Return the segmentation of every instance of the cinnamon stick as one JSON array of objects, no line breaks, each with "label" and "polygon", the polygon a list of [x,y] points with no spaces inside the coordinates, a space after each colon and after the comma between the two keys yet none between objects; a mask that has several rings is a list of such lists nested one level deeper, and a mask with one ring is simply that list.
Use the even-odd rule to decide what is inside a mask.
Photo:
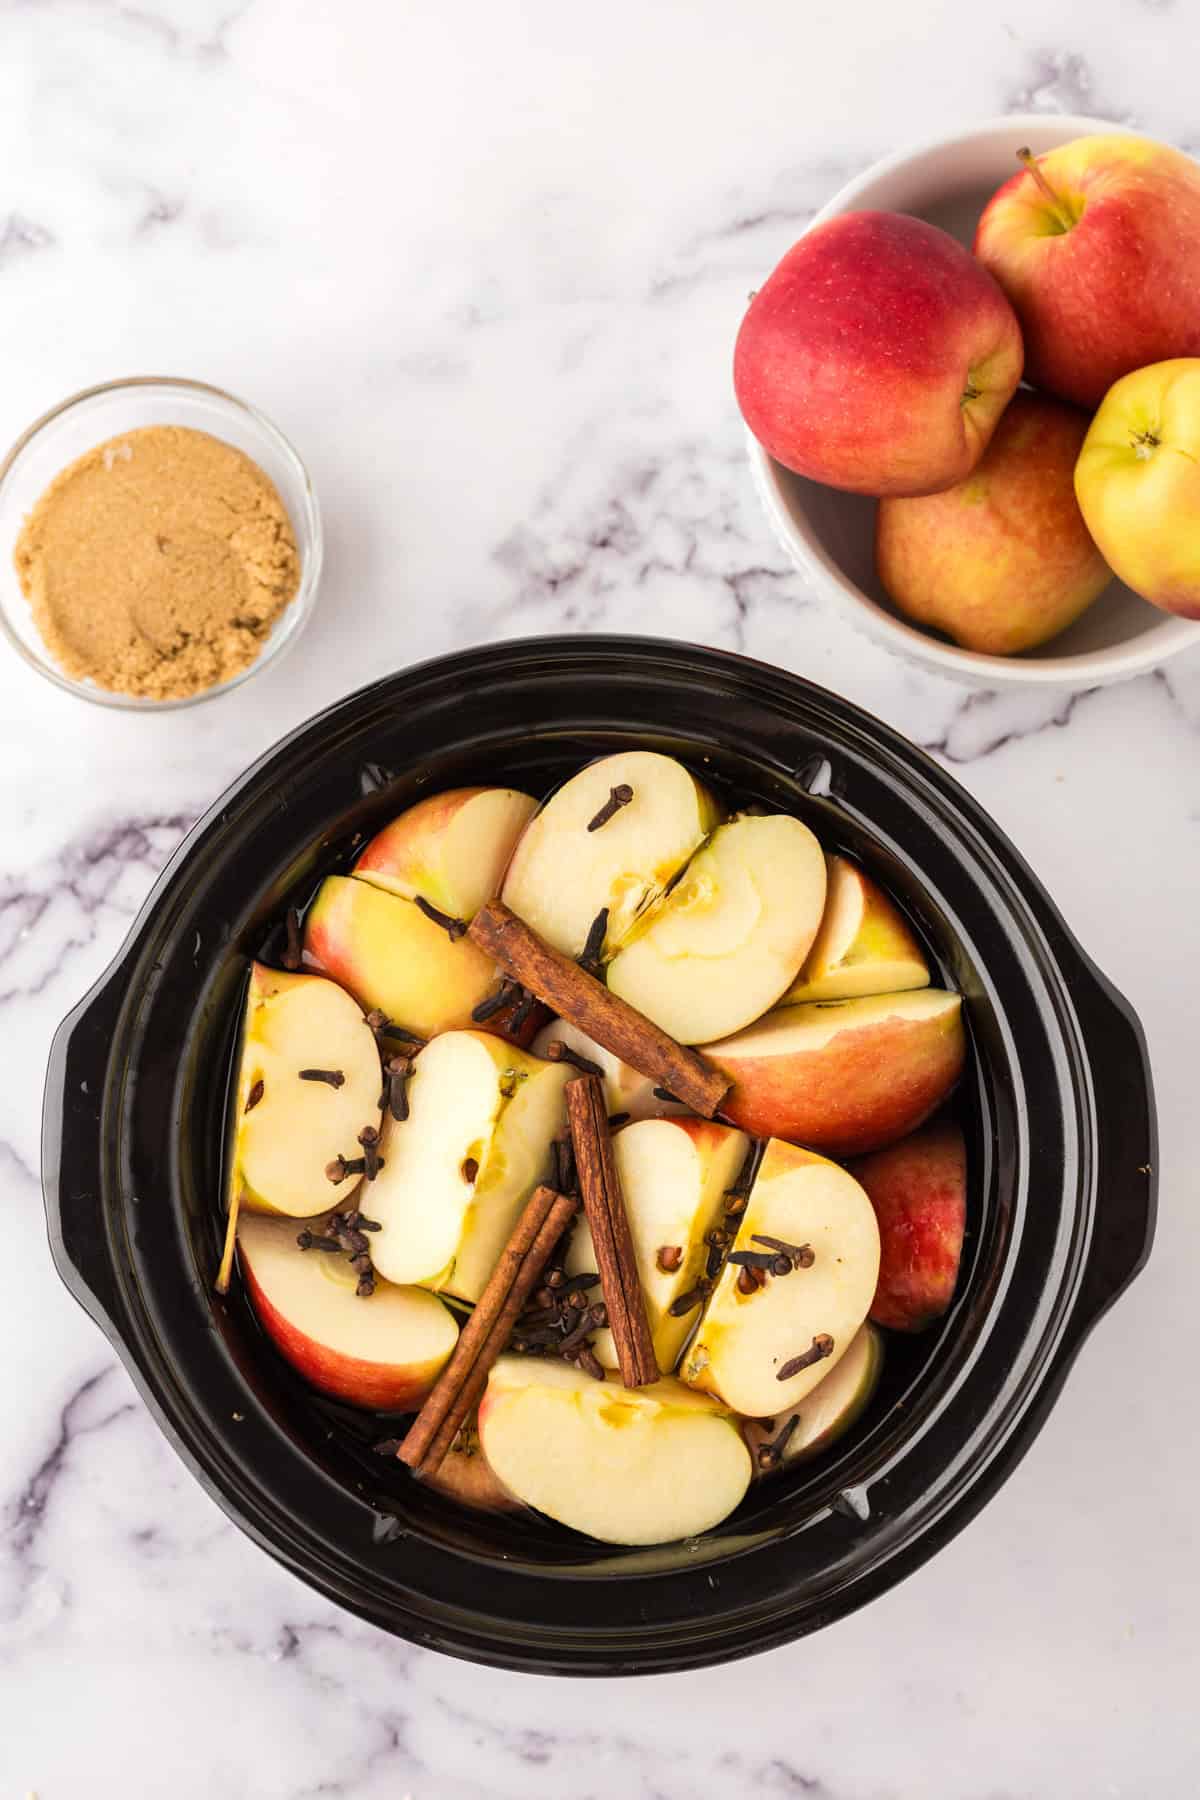
[{"label": "cinnamon stick", "polygon": [[586,1073],[568,1083],[565,1092],[578,1175],[623,1385],[632,1389],[658,1380],[659,1370],[646,1313],[630,1228],[612,1149],[603,1079]]},{"label": "cinnamon stick", "polygon": [[495,900],[476,913],[468,935],[511,976],[566,1019],[582,1028],[590,1037],[669,1092],[696,1113],[709,1118],[716,1114],[729,1088],[729,1080],[696,1052],[677,1043],[658,1027],[571,959],[541,940],[523,920]]},{"label": "cinnamon stick", "polygon": [[488,1377],[557,1242],[576,1209],[576,1201],[541,1185],[528,1201],[479,1301],[459,1336],[455,1349],[396,1454],[420,1475],[436,1473],[460,1429],[481,1396]]}]

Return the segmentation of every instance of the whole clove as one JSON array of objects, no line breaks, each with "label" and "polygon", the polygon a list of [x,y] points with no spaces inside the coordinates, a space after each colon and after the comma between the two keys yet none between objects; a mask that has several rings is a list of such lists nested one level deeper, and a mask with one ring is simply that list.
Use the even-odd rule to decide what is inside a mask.
[{"label": "whole clove", "polygon": [[804,1369],[828,1357],[834,1349],[834,1338],[825,1332],[814,1336],[811,1347],[806,1351],[792,1358],[777,1371],[776,1379],[782,1382],[787,1380]]},{"label": "whole clove", "polygon": [[678,1105],[680,1103],[675,1095],[666,1088],[659,1086],[655,1086],[652,1091],[655,1098],[665,1103]]},{"label": "whole clove", "polygon": [[367,1126],[359,1133],[357,1141],[364,1151],[364,1174],[368,1182],[374,1181],[384,1164],[384,1159],[379,1155],[380,1133],[375,1127]]},{"label": "whole clove", "polygon": [[605,1379],[605,1371],[591,1347],[585,1344],[579,1350],[574,1358],[575,1366],[580,1369],[594,1379],[602,1381]]},{"label": "whole clove", "polygon": [[389,1110],[396,1123],[403,1123],[409,1117],[409,1104],[406,1084],[412,1072],[411,1062],[406,1057],[391,1057],[385,1066],[383,1092],[381,1096],[381,1110]]},{"label": "whole clove", "polygon": [[670,1316],[682,1317],[702,1305],[710,1290],[710,1283],[705,1279],[678,1297],[668,1308]]},{"label": "whole clove", "polygon": [[299,1079],[306,1081],[323,1083],[335,1089],[340,1089],[345,1083],[345,1073],[339,1069],[330,1069],[310,1068],[298,1071]]},{"label": "whole clove", "polygon": [[760,1445],[756,1452],[756,1460],[760,1469],[765,1471],[777,1467],[782,1459],[788,1443],[801,1421],[798,1413],[790,1416],[774,1438]]},{"label": "whole clove", "polygon": [[577,959],[579,966],[592,973],[598,972],[608,925],[609,909],[605,907],[598,912],[589,928],[582,951]]},{"label": "whole clove", "polygon": [[622,783],[611,788],[608,800],[603,804],[588,824],[587,829],[589,834],[601,828],[606,824],[625,806],[632,802],[634,795],[634,789],[630,784]]},{"label": "whole clove", "polygon": [[752,1242],[763,1245],[787,1259],[792,1268],[805,1269],[812,1267],[815,1261],[815,1254],[811,1246],[807,1244],[797,1246],[784,1240],[762,1234],[752,1234]]},{"label": "whole clove", "polygon": [[544,1053],[547,1060],[556,1063],[566,1063],[586,1074],[603,1075],[603,1070],[599,1064],[583,1055],[565,1042],[561,1040],[554,1040],[548,1044]]},{"label": "whole clove", "polygon": [[424,915],[446,932],[452,942],[464,938],[468,930],[468,922],[462,919],[453,917],[431,903],[422,896],[415,896],[415,904]]}]

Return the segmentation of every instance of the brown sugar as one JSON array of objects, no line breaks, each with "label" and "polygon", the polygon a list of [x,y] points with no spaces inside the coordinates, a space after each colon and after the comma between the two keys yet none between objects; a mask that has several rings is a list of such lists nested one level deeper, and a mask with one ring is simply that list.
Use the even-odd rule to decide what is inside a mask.
[{"label": "brown sugar", "polygon": [[153,425],[101,443],[59,472],[24,522],[14,553],[17,575],[47,649],[66,674],[120,693],[156,699],[189,697],[230,678],[255,660],[274,622],[296,594],[300,577],[300,556],[283,500],[266,474],[242,452],[203,431],[172,425]]}]

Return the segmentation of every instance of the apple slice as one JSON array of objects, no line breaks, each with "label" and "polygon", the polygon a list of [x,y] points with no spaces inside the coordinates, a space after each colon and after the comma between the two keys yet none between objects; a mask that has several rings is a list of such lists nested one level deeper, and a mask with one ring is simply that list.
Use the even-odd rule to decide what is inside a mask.
[{"label": "apple slice", "polygon": [[528,1196],[550,1170],[551,1142],[566,1122],[564,1087],[575,1072],[569,1065],[543,1063],[482,1030],[439,1035],[420,1053],[408,1084],[409,1117],[402,1123],[386,1119],[381,1149],[384,1165],[364,1206],[383,1228],[372,1239],[372,1260],[384,1277],[398,1283],[422,1283],[472,1302],[478,1300]]},{"label": "apple slice", "polygon": [[523,1503],[510,1493],[499,1480],[483,1452],[478,1433],[477,1420],[473,1418],[460,1431],[437,1470],[424,1474],[421,1479],[424,1485],[470,1509],[493,1513],[523,1510]]},{"label": "apple slice", "polygon": [[784,996],[783,1004],[857,997],[926,987],[930,979],[928,967],[914,936],[896,905],[860,867],[835,853],[827,857],[827,897],[821,924],[800,974]]},{"label": "apple slice", "polygon": [[[579,955],[600,910],[609,910],[602,955],[607,959],[626,938],[636,921],[651,907],[722,816],[715,800],[677,760],[656,753],[639,751],[609,756],[589,765],[559,788],[528,826],[516,847],[502,890],[502,900],[552,946],[569,955]],[[603,825],[590,829],[615,790],[632,795]]]},{"label": "apple slice", "polygon": [[558,1522],[608,1543],[645,1546],[693,1536],[714,1527],[737,1507],[749,1486],[752,1461],[735,1422],[720,1402],[694,1392],[670,1377],[636,1390],[623,1389],[615,1373],[600,1382],[559,1362],[507,1355],[495,1363],[479,1412],[480,1441],[497,1477],[515,1496]]},{"label": "apple slice", "polygon": [[372,839],[354,865],[354,874],[391,893],[412,901],[421,896],[451,916],[468,920],[498,893],[516,842],[538,808],[535,799],[512,788],[466,787],[428,796],[405,811]]},{"label": "apple slice", "polygon": [[[736,1235],[733,1253],[769,1250],[755,1240],[763,1235],[811,1253],[811,1263],[782,1275],[768,1274],[765,1285],[742,1293],[739,1266],[726,1262],[681,1365],[682,1379],[704,1390],[717,1393],[736,1411],[754,1417],[774,1416],[792,1409],[830,1373],[850,1346],[872,1303],[879,1270],[880,1240],[874,1212],[863,1188],[844,1170],[810,1152],[774,1139],[767,1146]],[[781,1371],[805,1356],[809,1359],[782,1380]]]},{"label": "apple slice", "polygon": [[579,1027],[566,1020],[554,1019],[541,1030],[531,1046],[533,1054],[546,1059],[551,1043],[559,1041],[598,1067],[604,1079],[607,1105],[610,1115],[627,1115],[632,1120],[667,1117],[687,1113],[687,1109],[681,1102],[663,1097],[664,1090],[658,1088],[651,1078],[643,1075],[593,1039]]},{"label": "apple slice", "polygon": [[334,876],[324,880],[305,920],[304,951],[306,963],[340,983],[367,1009],[380,1009],[394,1024],[425,1037],[469,1025],[473,1009],[498,986],[495,965],[467,938],[454,940],[413,901],[388,893],[364,880]]},{"label": "apple slice", "polygon": [[889,1148],[855,1161],[851,1170],[867,1192],[877,1216],[882,1248],[879,1280],[870,1315],[877,1323],[897,1330],[918,1331],[937,1321],[949,1307],[956,1287],[966,1224],[966,1155],[963,1134],[953,1120],[941,1118]]},{"label": "apple slice", "polygon": [[914,1130],[941,1104],[962,1074],[966,1047],[961,995],[930,988],[891,995],[781,1007],[745,1031],[705,1047],[705,1056],[734,1081],[721,1110],[732,1122],[755,1136],[787,1138],[833,1155],[861,1153],[883,1147]]},{"label": "apple slice", "polygon": [[[863,1325],[834,1369],[814,1387],[796,1412],[780,1413],[769,1419],[746,1419],[742,1429],[755,1460],[757,1474],[766,1474],[827,1449],[859,1419],[875,1392],[883,1366],[883,1341],[880,1333],[869,1323]],[[766,1447],[778,1445],[774,1453]],[[760,1462],[761,1451],[767,1454]]]},{"label": "apple slice", "polygon": [[739,817],[717,829],[658,908],[615,957],[608,970],[608,987],[683,1044],[703,1043],[741,1029],[771,1007],[794,980],[817,933],[825,903],[826,877],[824,857],[813,833],[797,819],[777,814]]},{"label": "apple slice", "polygon": [[[334,1196],[325,1169],[336,1155],[358,1156],[357,1136],[367,1126],[378,1126],[382,1075],[375,1039],[355,1001],[335,983],[310,974],[280,972],[257,963],[252,966],[245,1004],[235,1106],[235,1133],[230,1166],[230,1197],[249,1209],[304,1218],[328,1211]],[[338,1084],[303,1078],[301,1072],[318,1069],[342,1078]],[[347,1203],[355,1188],[345,1184],[336,1197]]]},{"label": "apple slice", "polygon": [[[726,1208],[725,1196],[743,1165],[750,1142],[742,1132],[689,1116],[632,1123],[614,1136],[613,1150],[633,1241],[637,1269],[659,1367],[664,1371],[672,1369],[695,1320],[695,1314],[673,1317],[669,1308],[703,1277],[709,1253],[704,1236],[720,1225]],[[571,1274],[598,1269],[587,1219],[580,1219],[570,1242],[565,1268]],[[618,1360],[610,1330],[597,1331],[592,1346],[602,1366],[615,1369]]]},{"label": "apple slice", "polygon": [[427,1289],[379,1284],[368,1299],[356,1294],[357,1277],[347,1258],[298,1247],[295,1221],[242,1215],[237,1232],[239,1260],[252,1306],[264,1330],[284,1356],[308,1382],[322,1392],[355,1405],[376,1410],[406,1412],[420,1407],[454,1347],[459,1329],[449,1309]]}]

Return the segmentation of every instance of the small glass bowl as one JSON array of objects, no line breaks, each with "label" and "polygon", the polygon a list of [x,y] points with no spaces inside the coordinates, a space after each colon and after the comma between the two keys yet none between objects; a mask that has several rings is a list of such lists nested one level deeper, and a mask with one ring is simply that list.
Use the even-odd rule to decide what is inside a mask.
[{"label": "small glass bowl", "polygon": [[[314,489],[304,464],[283,434],[257,410],[215,386],[176,377],[131,377],[84,390],[61,403],[26,429],[0,465],[0,628],[25,661],[60,688],[90,702],[125,710],[163,711],[191,705],[227,693],[273,663],[297,639],[314,605],[323,556],[321,519]],[[274,484],[287,509],[300,555],[301,575],[297,592],[268,635],[254,661],[228,680],[187,696],[157,700],[104,689],[89,679],[76,681],[57,665],[43,643],[16,574],[12,555],[25,519],[54,477],[66,466],[105,440],[142,427],[167,424],[202,430],[230,444],[252,459]]]}]

